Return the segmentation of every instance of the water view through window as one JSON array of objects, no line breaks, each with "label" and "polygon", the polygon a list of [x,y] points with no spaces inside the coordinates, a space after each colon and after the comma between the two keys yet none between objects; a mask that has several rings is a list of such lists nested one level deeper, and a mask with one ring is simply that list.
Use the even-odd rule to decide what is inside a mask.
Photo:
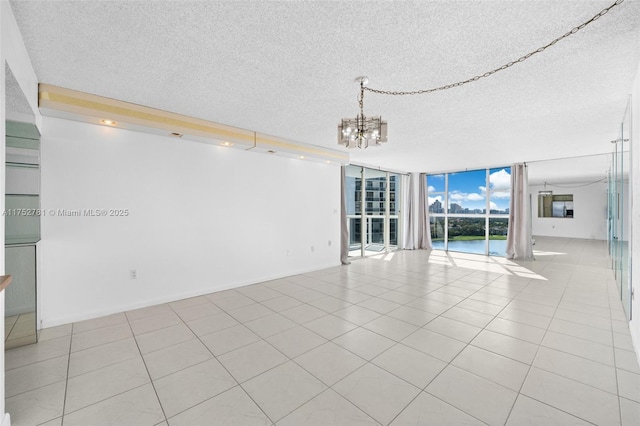
[{"label": "water view through window", "polygon": [[506,254],[506,240],[508,225],[511,173],[510,167],[431,175],[427,175],[428,200],[433,248],[438,249],[470,253],[496,255],[502,256]]}]

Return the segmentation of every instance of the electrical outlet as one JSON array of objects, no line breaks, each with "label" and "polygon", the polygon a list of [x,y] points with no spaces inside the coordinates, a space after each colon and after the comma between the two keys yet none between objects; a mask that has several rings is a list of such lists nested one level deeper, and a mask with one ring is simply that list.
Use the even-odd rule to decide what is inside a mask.
[{"label": "electrical outlet", "polygon": [[135,269],[131,269],[130,272],[130,279],[134,280],[137,279],[137,271]]},{"label": "electrical outlet", "polygon": [[315,250],[314,246],[311,246],[311,252],[313,253]]},{"label": "electrical outlet", "polygon": [[330,239],[328,242],[328,246],[331,246],[332,245],[332,241]]}]

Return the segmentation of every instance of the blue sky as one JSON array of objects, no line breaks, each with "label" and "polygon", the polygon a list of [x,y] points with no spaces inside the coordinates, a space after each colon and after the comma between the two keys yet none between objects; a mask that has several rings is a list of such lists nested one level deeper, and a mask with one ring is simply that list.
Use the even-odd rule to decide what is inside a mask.
[{"label": "blue sky", "polygon": [[[486,170],[478,170],[472,171],[449,174],[449,203],[454,203],[458,204],[464,208],[475,209],[486,209]],[[510,168],[498,168],[490,170],[490,176],[489,180],[491,197],[490,201],[491,209],[506,210],[509,206],[510,184]],[[429,204],[432,204],[436,199],[444,203],[445,174],[441,175],[429,175],[427,179],[427,183],[429,187]]]}]

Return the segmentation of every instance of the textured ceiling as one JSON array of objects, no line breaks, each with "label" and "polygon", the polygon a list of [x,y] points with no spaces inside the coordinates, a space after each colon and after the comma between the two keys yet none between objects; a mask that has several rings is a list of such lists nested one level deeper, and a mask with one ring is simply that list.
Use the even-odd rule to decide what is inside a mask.
[{"label": "textured ceiling", "polygon": [[[354,77],[368,75],[370,87],[391,90],[411,90],[429,88],[461,80],[499,66],[546,43],[588,19],[613,2],[608,1],[286,1],[15,1],[11,2],[39,81],[335,149],[339,119],[356,115],[358,90]],[[383,147],[351,152],[351,161],[403,171],[447,171],[611,152],[610,140],[616,138],[640,58],[640,1],[626,0],[603,18],[524,63],[470,85],[428,95],[401,97],[365,93],[365,114],[382,116],[389,124],[389,142]]]}]

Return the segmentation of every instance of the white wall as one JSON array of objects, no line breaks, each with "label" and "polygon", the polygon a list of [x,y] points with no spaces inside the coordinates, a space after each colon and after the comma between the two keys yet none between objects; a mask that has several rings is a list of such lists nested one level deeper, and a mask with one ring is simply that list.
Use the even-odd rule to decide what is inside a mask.
[{"label": "white wall", "polygon": [[[640,164],[640,67],[639,67],[631,94],[631,132],[630,137],[631,161],[632,165],[630,178],[631,182],[632,197],[631,204],[631,240],[630,244],[631,258],[631,283],[634,290],[640,288],[640,208],[640,171],[638,168]],[[640,293],[632,301],[632,320],[630,323],[630,329],[636,353],[640,363]]]},{"label": "white wall", "polygon": [[[340,169],[335,166],[244,151],[106,127],[44,117],[41,144],[42,184],[41,207],[46,210],[107,209],[129,209],[126,217],[53,216],[49,211],[42,219],[39,283],[42,326],[51,326],[331,266],[339,265],[340,229]],[[130,279],[130,269],[137,269],[138,279]]]},{"label": "white wall", "polygon": [[[544,186],[529,185],[529,192],[532,196],[532,232],[534,236],[547,236],[607,240],[607,186],[606,182],[586,186],[570,188],[551,188],[555,194],[574,194],[574,218],[538,218],[538,191],[545,190]],[[572,183],[567,185],[576,186],[581,185],[580,183]]]}]

